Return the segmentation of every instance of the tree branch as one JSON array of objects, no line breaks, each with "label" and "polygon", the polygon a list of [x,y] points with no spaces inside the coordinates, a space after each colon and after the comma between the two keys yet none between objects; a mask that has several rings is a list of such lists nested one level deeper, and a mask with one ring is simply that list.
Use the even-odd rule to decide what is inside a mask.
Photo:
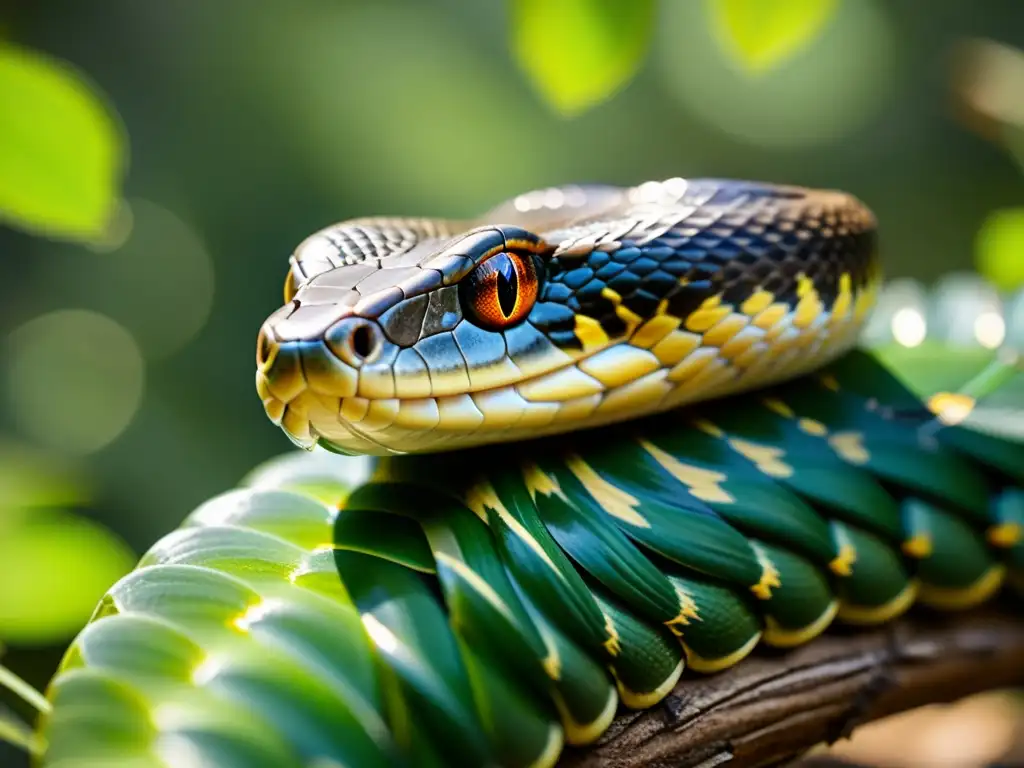
[{"label": "tree branch", "polygon": [[728,671],[707,677],[686,675],[662,704],[645,712],[622,712],[599,743],[585,750],[568,749],[559,765],[563,768],[710,768],[727,762],[729,768],[775,765],[797,756],[816,744],[846,738],[857,725],[926,704],[949,702],[973,693],[1024,684],[1024,615],[1019,604],[1008,603],[962,614],[938,616],[921,611],[884,628],[867,631],[835,630],[792,652],[760,652]]}]

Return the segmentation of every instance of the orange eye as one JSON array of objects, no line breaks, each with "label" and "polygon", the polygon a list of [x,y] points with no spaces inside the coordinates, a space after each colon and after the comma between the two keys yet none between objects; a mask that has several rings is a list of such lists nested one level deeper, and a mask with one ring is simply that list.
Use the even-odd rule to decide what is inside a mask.
[{"label": "orange eye", "polygon": [[533,258],[512,252],[500,252],[480,264],[462,280],[460,287],[461,302],[464,312],[480,326],[494,330],[504,329],[524,319],[535,303],[538,292],[538,278]]}]

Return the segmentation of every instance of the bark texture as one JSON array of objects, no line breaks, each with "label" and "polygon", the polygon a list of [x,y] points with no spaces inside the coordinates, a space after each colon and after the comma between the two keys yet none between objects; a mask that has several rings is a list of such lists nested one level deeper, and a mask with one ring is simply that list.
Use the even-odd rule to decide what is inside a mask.
[{"label": "bark texture", "polygon": [[882,628],[864,631],[835,629],[799,649],[786,652],[762,650],[730,670],[706,677],[687,674],[659,706],[644,712],[622,712],[599,743],[587,749],[568,749],[559,765],[565,768],[656,768],[727,765],[733,767],[784,765],[819,743],[832,743],[849,735],[858,725],[926,704],[949,702],[980,691],[1024,685],[1024,610],[1019,602],[1010,601],[976,611],[938,616],[921,611]]}]

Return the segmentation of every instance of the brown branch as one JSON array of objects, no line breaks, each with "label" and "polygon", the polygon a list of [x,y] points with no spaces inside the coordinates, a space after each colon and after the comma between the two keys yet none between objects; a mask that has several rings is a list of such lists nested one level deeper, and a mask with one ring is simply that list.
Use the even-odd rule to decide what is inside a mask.
[{"label": "brown branch", "polygon": [[568,750],[559,765],[564,768],[676,768],[728,764],[729,768],[783,764],[813,746],[847,737],[855,726],[925,704],[949,702],[973,693],[1024,684],[1024,612],[1019,603],[1008,603],[962,614],[939,616],[918,612],[885,628],[868,631],[833,631],[798,650],[782,653],[759,652],[729,671],[706,677],[686,675],[661,705],[645,712],[622,712],[599,743],[585,750]]}]

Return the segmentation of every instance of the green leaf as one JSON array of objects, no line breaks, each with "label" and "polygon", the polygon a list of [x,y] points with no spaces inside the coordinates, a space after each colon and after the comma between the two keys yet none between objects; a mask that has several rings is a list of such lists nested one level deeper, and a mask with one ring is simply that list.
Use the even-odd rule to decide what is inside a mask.
[{"label": "green leaf", "polygon": [[89,520],[66,512],[38,511],[0,537],[0,636],[6,641],[35,644],[63,640],[76,631],[88,618],[108,587],[133,567],[136,559],[128,547],[105,528]]},{"label": "green leaf", "polygon": [[1013,290],[1024,285],[1024,207],[996,210],[988,216],[978,233],[976,240],[976,264],[980,273],[998,288],[1004,290]]},{"label": "green leaf", "polygon": [[707,0],[712,27],[723,49],[750,73],[762,73],[793,56],[812,41],[823,30],[838,8],[838,0]]},{"label": "green leaf", "polygon": [[102,241],[118,210],[122,175],[126,164],[123,149],[125,138],[118,120],[89,83],[67,65],[34,52],[0,43],[0,167],[0,219],[33,233],[76,240]]},{"label": "green leaf", "polygon": [[997,360],[997,355],[992,350],[979,347],[957,347],[930,340],[917,347],[908,348],[898,344],[888,344],[872,350],[872,354],[905,386],[917,397],[926,400],[937,392],[958,392],[970,381],[984,371]]},{"label": "green leaf", "polygon": [[649,46],[655,15],[655,0],[512,0],[512,46],[515,57],[540,93],[557,109],[568,116],[578,114],[608,98],[632,79],[637,72]]}]

